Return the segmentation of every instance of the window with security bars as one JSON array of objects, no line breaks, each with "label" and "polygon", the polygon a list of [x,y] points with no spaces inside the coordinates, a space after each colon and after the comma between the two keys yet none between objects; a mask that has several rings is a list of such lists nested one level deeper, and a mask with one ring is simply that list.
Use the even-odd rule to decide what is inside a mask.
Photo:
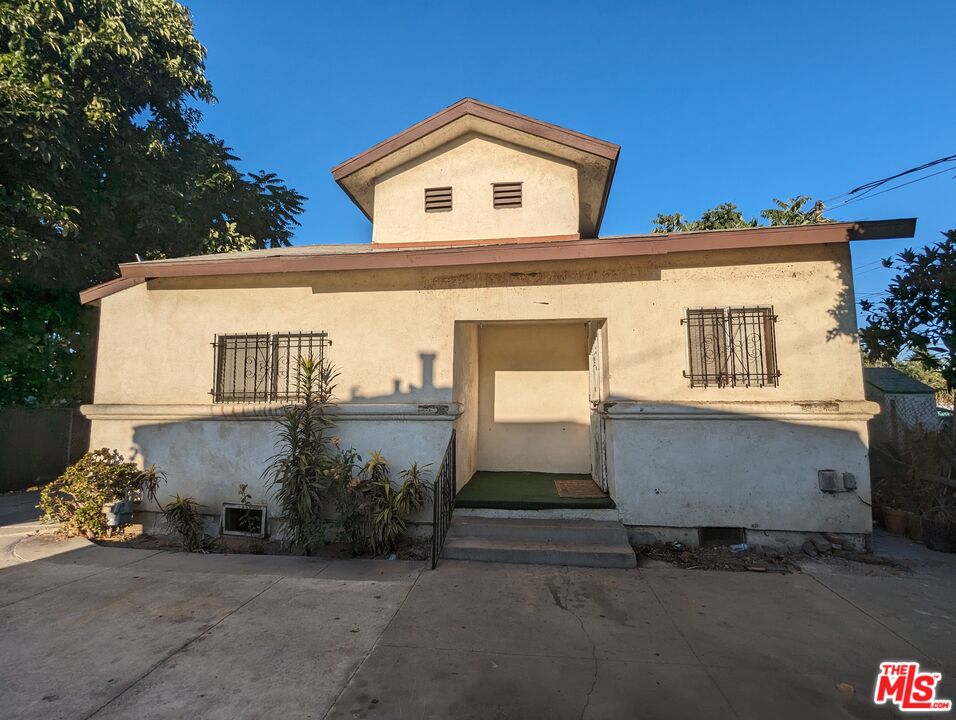
[{"label": "window with security bars", "polygon": [[687,328],[689,369],[683,375],[690,380],[691,387],[753,387],[778,386],[780,374],[777,365],[774,326],[777,319],[772,307],[739,307],[735,308],[710,308],[688,309],[682,322]]},{"label": "window with security bars", "polygon": [[332,341],[325,332],[291,332],[287,333],[266,333],[217,335],[214,340],[215,367],[214,384],[212,392],[214,402],[244,403],[249,402],[293,401],[299,398],[298,368],[299,358],[308,356],[321,364]]},{"label": "window with security bars", "polygon": [[518,208],[522,206],[522,182],[511,182],[509,183],[493,183],[493,205],[495,209]]}]

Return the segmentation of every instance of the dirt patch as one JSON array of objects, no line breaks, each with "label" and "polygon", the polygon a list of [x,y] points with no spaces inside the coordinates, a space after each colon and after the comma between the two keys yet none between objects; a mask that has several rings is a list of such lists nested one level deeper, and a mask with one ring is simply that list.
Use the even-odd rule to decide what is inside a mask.
[{"label": "dirt patch", "polygon": [[[130,532],[116,534],[108,537],[92,538],[93,542],[106,547],[115,547],[171,551],[183,551],[182,545],[174,538],[169,536]],[[280,555],[292,555],[284,545],[274,540],[252,539],[237,537],[220,537],[211,552],[227,554]],[[389,555],[387,559],[408,560],[424,560],[430,557],[430,540],[421,540],[406,538],[401,541],[393,554]],[[381,556],[363,555],[354,555],[350,546],[344,543],[327,543],[311,552],[311,556],[328,559],[363,558],[382,560]]]},{"label": "dirt patch", "polygon": [[688,547],[680,542],[637,546],[638,566],[647,565],[648,560],[666,563],[686,569],[721,570],[743,572],[764,572],[787,573],[799,571],[796,554],[783,553],[752,546],[741,547],[719,546]]},{"label": "dirt patch", "polygon": [[688,547],[679,542],[637,546],[638,565],[646,567],[655,563],[665,563],[685,569],[786,573],[822,571],[861,575],[902,575],[912,572],[911,568],[899,560],[871,553],[850,551],[837,548],[811,556],[804,551],[782,552],[756,546],[716,546]]}]

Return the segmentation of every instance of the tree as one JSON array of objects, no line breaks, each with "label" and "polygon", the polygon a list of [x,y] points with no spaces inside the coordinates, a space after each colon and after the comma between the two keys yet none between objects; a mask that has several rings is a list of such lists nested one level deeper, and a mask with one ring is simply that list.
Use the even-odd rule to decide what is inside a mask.
[{"label": "tree", "polygon": [[173,0],[23,0],[0,3],[0,405],[27,403],[53,404],[74,402],[88,398],[91,312],[78,305],[77,291],[115,276],[117,262],[153,258],[288,245],[305,198],[272,173],[242,174],[234,164],[238,160],[220,139],[199,130],[201,104],[215,101],[204,71],[205,50],[195,37],[188,11]]},{"label": "tree", "polygon": [[870,361],[891,363],[902,360],[916,361],[925,368],[940,372],[949,394],[956,389],[956,281],[956,229],[942,233],[943,240],[917,251],[908,248],[894,257],[883,260],[883,266],[899,272],[891,281],[884,297],[875,304],[867,300],[860,300],[861,307],[867,314],[867,326],[859,332],[864,351]]},{"label": "tree", "polygon": [[[760,223],[754,218],[747,220],[734,203],[727,202],[705,211],[698,220],[687,221],[680,212],[669,215],[659,214],[654,218],[654,233],[665,233],[758,227]],[[817,200],[808,211],[803,208],[812,198],[801,195],[787,200],[773,199],[776,207],[764,210],[759,214],[773,226],[810,224],[832,222],[822,216],[823,210],[823,202]]]}]

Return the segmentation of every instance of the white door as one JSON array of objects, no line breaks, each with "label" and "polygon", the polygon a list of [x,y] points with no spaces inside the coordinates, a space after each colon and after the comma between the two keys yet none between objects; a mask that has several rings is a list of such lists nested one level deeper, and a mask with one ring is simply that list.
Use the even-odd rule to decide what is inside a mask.
[{"label": "white door", "polygon": [[609,490],[606,456],[606,433],[604,407],[607,397],[606,348],[606,332],[605,321],[588,321],[589,364],[589,388],[592,467],[592,476],[595,482],[600,485],[605,492]]}]

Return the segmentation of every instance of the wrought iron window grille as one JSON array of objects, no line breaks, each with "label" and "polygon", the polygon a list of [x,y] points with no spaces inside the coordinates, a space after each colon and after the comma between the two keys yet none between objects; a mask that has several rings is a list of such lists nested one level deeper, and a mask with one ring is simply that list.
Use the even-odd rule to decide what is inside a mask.
[{"label": "wrought iron window grille", "polygon": [[294,401],[299,399],[298,361],[300,357],[310,357],[321,363],[325,358],[331,342],[326,332],[286,332],[280,333],[229,334],[216,335],[213,342],[214,358],[213,401],[217,403],[245,403]]},{"label": "wrought iron window grille", "polygon": [[753,387],[778,386],[780,374],[777,363],[775,340],[775,325],[777,318],[772,307],[751,306],[743,307],[688,309],[681,322],[687,329],[689,371],[684,371],[684,377],[690,379],[690,387]]}]

